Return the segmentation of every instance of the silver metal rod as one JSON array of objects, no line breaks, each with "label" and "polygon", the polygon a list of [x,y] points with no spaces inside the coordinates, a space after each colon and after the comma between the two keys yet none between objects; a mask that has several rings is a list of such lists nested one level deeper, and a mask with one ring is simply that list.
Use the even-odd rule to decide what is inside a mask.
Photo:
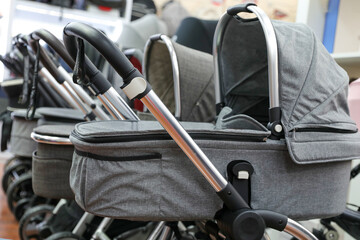
[{"label": "silver metal rod", "polygon": [[278,72],[278,49],[275,32],[272,24],[269,18],[263,10],[256,6],[252,5],[253,6],[248,6],[248,10],[254,13],[258,18],[262,26],[264,33],[266,41],[267,48],[268,64],[268,68],[270,95],[270,108],[276,107],[280,106],[279,99],[279,95]]},{"label": "silver metal rod", "polygon": [[[180,82],[179,63],[178,62],[176,53],[172,42],[169,37],[165,35],[161,35],[160,37],[161,39],[165,44],[168,50],[171,61],[173,76],[174,90],[175,108],[175,112],[174,114],[176,118],[180,118],[181,116],[181,103],[180,86]],[[149,39],[146,44],[144,54],[143,67],[142,67],[145,79],[149,79],[147,77],[147,73],[146,69],[148,56],[153,41]]]},{"label": "silver metal rod", "polygon": [[190,159],[216,191],[218,192],[225,188],[228,183],[212,163],[189,135],[175,118],[161,101],[155,93],[151,90],[146,96],[141,99],[141,100],[147,107],[150,111],[166,130],[175,141],[178,145],[183,151]]},{"label": "silver metal rod", "polygon": [[60,85],[50,73],[46,68],[41,68],[41,71],[40,69],[39,74],[47,80],[47,81],[59,94],[72,108],[77,109],[78,109],[78,107],[76,103],[71,97],[66,90],[62,87]]},{"label": "silver metal rod", "polygon": [[[58,69],[60,73],[64,78],[65,80],[76,93],[83,101],[88,106],[89,106],[97,117],[102,120],[110,120],[110,117],[100,108],[102,107],[97,106],[95,102],[85,91],[82,87],[78,85],[73,82],[71,77],[67,71],[61,66],[59,66]],[[92,107],[95,106],[95,108]]]},{"label": "silver metal rod", "polygon": [[121,114],[118,113],[113,105],[102,95],[99,95],[97,96],[100,101],[113,118],[119,120],[124,120],[124,119]]},{"label": "silver metal rod", "polygon": [[105,103],[110,109],[111,107],[111,111],[116,111],[112,113],[115,114],[117,118],[118,119],[122,119],[122,120],[126,119],[139,121],[140,120],[138,117],[116,91],[112,86],[107,92],[103,95]]},{"label": "silver metal rod", "polygon": [[32,132],[31,135],[30,135],[33,140],[39,143],[51,144],[56,145],[73,145],[69,139],[69,138],[62,137],[58,137],[45,135],[38,134],[34,132]]},{"label": "silver metal rod", "polygon": [[165,226],[163,229],[163,230],[160,236],[159,240],[168,240],[170,237],[172,233],[172,231],[170,227],[169,226]]},{"label": "silver metal rod", "polygon": [[83,235],[87,228],[89,223],[92,221],[95,216],[94,215],[87,212],[85,212],[82,216],[73,230],[72,233],[76,235],[81,236]]},{"label": "silver metal rod", "polygon": [[288,233],[293,236],[300,240],[318,240],[313,234],[301,225],[293,220],[289,218],[286,226],[284,230],[284,232]]},{"label": "silver metal rod", "polygon": [[113,219],[106,217],[100,222],[100,224],[94,233],[91,238],[91,240],[98,240],[106,238],[105,232],[108,228],[112,222],[113,220]]},{"label": "silver metal rod", "polygon": [[64,88],[69,94],[75,102],[76,103],[79,110],[86,116],[90,113],[90,111],[86,106],[75,92],[71,87],[66,81],[61,84]]},{"label": "silver metal rod", "polygon": [[57,213],[61,207],[67,203],[67,200],[65,199],[60,199],[58,203],[56,205],[52,212],[54,215],[57,214]]},{"label": "silver metal rod", "polygon": [[219,51],[221,46],[222,34],[228,22],[231,17],[226,13],[224,13],[220,19],[216,27],[214,35],[213,44],[214,67],[214,71],[215,91],[215,100],[216,104],[220,103],[222,101],[221,96],[220,78],[219,71]]},{"label": "silver metal rod", "polygon": [[166,222],[162,221],[158,223],[155,228],[151,233],[149,237],[148,236],[147,240],[156,240],[156,239],[159,235],[164,227],[165,223]]},{"label": "silver metal rod", "polygon": [[[71,86],[81,99],[85,102],[87,106],[89,106],[97,117],[102,120],[110,120],[110,118],[100,107],[96,105],[95,101],[88,95],[82,87],[78,85],[73,82],[71,77],[67,71],[61,66],[59,66],[58,69],[59,71],[62,75],[67,83]],[[94,108],[92,108],[93,105],[97,106]]]}]

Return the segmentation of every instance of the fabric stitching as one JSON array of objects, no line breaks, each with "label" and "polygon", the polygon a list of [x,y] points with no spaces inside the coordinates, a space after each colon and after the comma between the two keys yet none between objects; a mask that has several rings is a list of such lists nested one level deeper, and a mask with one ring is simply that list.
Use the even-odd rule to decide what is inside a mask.
[{"label": "fabric stitching", "polygon": [[[312,57],[310,65],[309,66],[305,79],[305,80],[299,92],[298,91],[298,95],[293,107],[289,116],[290,116],[287,122],[288,124],[286,125],[290,126],[290,122],[293,116],[293,114],[294,112],[301,94],[304,87],[307,82],[307,78],[308,76],[313,63],[314,58]],[[314,56],[315,48],[316,45],[314,44],[316,43],[315,40],[314,33],[312,34],[313,36],[313,48],[312,55],[313,57]]]}]

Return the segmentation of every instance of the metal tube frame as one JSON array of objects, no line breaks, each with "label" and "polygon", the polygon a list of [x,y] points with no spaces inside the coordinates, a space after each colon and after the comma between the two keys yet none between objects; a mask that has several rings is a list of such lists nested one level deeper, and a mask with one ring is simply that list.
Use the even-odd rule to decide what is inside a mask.
[{"label": "metal tube frame", "polygon": [[[179,66],[176,53],[172,42],[170,38],[165,35],[160,35],[160,40],[162,40],[165,44],[169,52],[169,54],[171,61],[173,76],[174,88],[175,110],[174,116],[178,119],[180,119],[181,115],[181,104],[180,83],[180,79]],[[148,79],[147,74],[148,55],[150,54],[150,50],[154,41],[150,38],[147,42],[144,49],[144,57],[142,69],[145,79]]]},{"label": "metal tube frame", "polygon": [[105,233],[105,232],[111,224],[113,221],[113,219],[106,217],[104,218],[103,218],[98,227],[95,231],[91,238],[91,240],[102,240],[109,239]]},{"label": "metal tube frame", "polygon": [[67,83],[75,92],[82,100],[94,113],[99,119],[104,120],[110,120],[109,116],[98,106],[96,104],[92,98],[85,92],[83,88],[73,82],[72,79],[66,70],[61,66],[58,67],[59,72],[64,78]]},{"label": "metal tube frame", "polygon": [[70,106],[75,109],[79,109],[78,105],[76,103],[72,97],[69,94],[64,87],[60,87],[60,85],[50,73],[46,68],[41,68],[39,72],[40,75],[45,78],[48,82]]},{"label": "metal tube frame", "polygon": [[77,106],[78,109],[86,116],[87,120],[91,120],[92,119],[88,119],[87,115],[91,112],[86,106],[75,92],[73,88],[69,85],[69,83],[65,81],[60,85],[64,87],[64,88],[69,94],[75,102]]},{"label": "metal tube frame", "polygon": [[212,186],[217,192],[218,192],[224,189],[228,183],[224,177],[220,173],[212,163],[189,135],[161,101],[155,93],[151,90],[145,97],[141,98],[141,100],[160,123],[175,141],[178,145],[194,164]]},{"label": "metal tube frame", "polygon": [[158,236],[159,236],[163,229],[165,225],[165,222],[164,221],[160,221],[156,226],[147,239],[148,240],[156,240]]},{"label": "metal tube frame", "polygon": [[42,143],[56,145],[73,145],[69,139],[70,138],[63,137],[59,137],[44,135],[33,132],[32,131],[31,135],[30,135],[33,140],[39,143]]},{"label": "metal tube frame", "polygon": [[293,220],[288,218],[288,221],[284,231],[285,232],[295,237],[300,240],[318,240],[313,234],[301,225]]},{"label": "metal tube frame", "polygon": [[[127,117],[132,120],[138,120],[137,116],[126,103],[116,91],[113,88],[108,90],[108,92],[103,95],[97,95],[97,97],[109,112],[115,119],[127,119]],[[70,67],[74,65],[72,58],[67,52],[63,44],[53,35],[49,31],[45,30],[38,30],[30,34],[33,40],[42,40],[44,41],[57,52],[60,56]],[[132,8],[132,0],[127,0],[127,4]],[[92,88],[89,86],[89,90],[96,95]],[[109,100],[115,101],[110,103]],[[131,11],[130,16],[131,18]]]},{"label": "metal tube frame", "polygon": [[126,119],[138,121],[140,120],[138,117],[116,91],[112,86],[108,91],[103,94],[103,96],[102,100],[104,100],[106,105],[108,105],[110,112],[111,110],[113,115],[116,119],[120,119],[122,120]]},{"label": "metal tube frame", "polygon": [[272,24],[269,18],[263,10],[256,6],[248,6],[247,9],[254,13],[260,21],[265,36],[267,49],[268,63],[269,88],[270,92],[269,97],[270,108],[279,107],[280,105],[279,98],[278,63],[278,49],[276,37],[274,29]]}]

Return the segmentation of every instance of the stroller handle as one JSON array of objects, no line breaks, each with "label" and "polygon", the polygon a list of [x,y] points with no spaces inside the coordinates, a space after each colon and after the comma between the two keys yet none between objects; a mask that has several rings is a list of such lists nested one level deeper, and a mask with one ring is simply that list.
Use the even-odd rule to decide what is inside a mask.
[{"label": "stroller handle", "polygon": [[[62,43],[52,34],[46,30],[40,29],[30,34],[30,36],[34,41],[42,39],[59,54],[64,61],[69,65],[69,67],[73,69],[75,65],[75,62],[66,50]],[[106,80],[104,82],[103,77],[99,70],[91,62],[91,61],[85,58],[87,68],[86,69],[87,76],[91,79],[91,81],[95,86],[100,93],[100,94],[104,94],[108,90],[111,88],[111,84]]]},{"label": "stroller handle", "polygon": [[[97,88],[98,93],[89,85],[89,90],[97,96],[108,111],[115,119],[124,119],[126,115],[125,107],[123,101],[122,102],[114,92],[108,96],[101,95],[108,92],[113,89],[111,85],[94,65],[86,58],[86,69],[88,76],[91,80],[92,84]],[[48,31],[44,29],[39,29],[30,34],[30,37],[34,40],[38,40],[42,39],[55,51],[56,51],[69,67],[73,69],[75,65],[75,62],[69,54],[64,46],[61,41]],[[97,107],[94,103],[80,87],[76,86],[72,82],[68,81],[69,83],[84,100],[93,110],[97,116],[101,119],[109,119],[109,117],[105,114],[101,108]],[[59,71],[64,73],[64,69],[60,68]],[[128,116],[132,116],[131,111]],[[110,100],[114,100],[111,103]]]},{"label": "stroller handle", "polygon": [[[122,76],[123,80],[126,86],[134,77],[142,77],[141,73],[134,67],[124,54],[116,54],[115,49],[119,52],[118,47],[104,35],[104,34],[93,28],[89,28],[86,24],[75,22],[68,24],[64,29],[63,39],[66,47],[74,59],[76,56],[77,48],[75,44],[75,38],[78,37],[82,38],[88,42],[98,50],[109,62],[118,72],[120,76]],[[85,35],[82,28],[88,29]]]}]

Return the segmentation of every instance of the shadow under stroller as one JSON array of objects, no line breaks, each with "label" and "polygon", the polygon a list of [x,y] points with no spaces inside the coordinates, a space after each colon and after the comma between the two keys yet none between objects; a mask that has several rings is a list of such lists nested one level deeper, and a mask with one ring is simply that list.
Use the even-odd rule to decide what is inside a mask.
[{"label": "shadow under stroller", "polygon": [[[85,39],[101,53],[124,79],[122,88],[130,99],[137,98],[141,100],[185,153],[184,155],[159,124],[152,122],[115,122],[78,124],[70,137],[75,149],[70,176],[70,181],[76,200],[82,208],[98,215],[117,218],[149,220],[199,220],[216,218],[218,229],[230,239],[262,239],[265,226],[289,233],[301,239],[317,239],[311,233],[289,218],[306,219],[337,215],[344,211],[351,160],[360,156],[359,144],[360,139],[356,126],[349,116],[346,100],[348,81],[346,73],[335,62],[306,26],[275,21],[271,22],[261,10],[252,4],[231,7],[220,21],[215,36],[215,70],[219,77],[216,82],[221,111],[217,123],[218,128],[198,123],[189,126],[189,135],[162,103],[142,76],[128,61],[115,45],[100,32],[84,24],[70,23],[64,28],[64,43],[74,58],[77,47],[75,38]],[[260,89],[259,97],[268,97],[267,89],[263,89],[267,80],[269,74],[269,131],[251,117],[234,112],[238,104],[242,105],[241,96],[252,91]],[[240,29],[247,34],[235,35],[238,52],[225,43],[227,34],[233,35],[233,29]],[[240,12],[254,12],[259,19],[245,20],[236,15]],[[237,69],[238,66],[254,70],[245,74]],[[187,155],[199,171],[185,161]],[[254,64],[249,54],[263,65]],[[231,58],[233,63],[223,64],[227,57]],[[247,47],[249,42],[255,44],[251,50]],[[244,74],[240,80],[235,77],[239,74]],[[242,39],[253,37],[252,41]],[[223,236],[216,231],[216,237]],[[263,55],[266,46],[267,55]],[[251,81],[244,81],[255,76]],[[218,196],[211,189],[212,185]]]}]

